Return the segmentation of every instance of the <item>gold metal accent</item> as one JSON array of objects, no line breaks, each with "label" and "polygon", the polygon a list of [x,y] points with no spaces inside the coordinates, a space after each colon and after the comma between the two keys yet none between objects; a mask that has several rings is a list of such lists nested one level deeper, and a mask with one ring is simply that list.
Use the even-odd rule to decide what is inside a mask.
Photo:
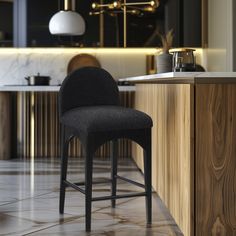
[{"label": "gold metal accent", "polygon": [[64,10],[67,11],[75,11],[75,0],[64,0]]},{"label": "gold metal accent", "polygon": [[192,51],[196,51],[196,49],[188,48],[175,48],[177,49],[174,48],[169,50],[171,52],[169,53],[178,52],[185,52]]},{"label": "gold metal accent", "polygon": [[35,133],[35,114],[34,110],[35,102],[34,92],[31,92],[30,95],[30,157],[33,158],[34,158],[34,149]]},{"label": "gold metal accent", "polygon": [[[99,33],[100,47],[104,47],[104,17],[103,8],[101,8],[99,16],[99,26],[100,28]],[[100,3],[103,4],[103,0],[100,0]]]},{"label": "gold metal accent", "polygon": [[69,1],[71,0],[64,0],[64,10],[69,10],[69,4],[70,6]]},{"label": "gold metal accent", "polygon": [[[121,6],[127,5],[126,6],[142,6],[142,5],[150,5],[150,6],[155,6],[156,4],[154,1],[150,1],[150,2],[132,2],[132,3],[123,3],[123,4],[121,4]],[[157,4],[159,6],[159,4]],[[159,1],[158,2],[159,3]]]},{"label": "gold metal accent", "polygon": [[98,8],[98,4],[96,3],[92,3],[91,7],[93,8],[91,9],[97,9]]},{"label": "gold metal accent", "polygon": [[115,8],[119,8],[117,9],[121,8],[121,2],[119,1],[114,1],[113,3],[113,7]]},{"label": "gold metal accent", "polygon": [[152,74],[158,73],[157,72],[156,65],[155,61],[156,63],[155,59],[155,55],[146,55],[146,73],[147,75]]},{"label": "gold metal accent", "polygon": [[101,3],[99,4],[94,2],[94,4],[93,2],[91,6],[93,10],[94,9],[97,9],[105,7],[109,8],[113,8],[113,4],[105,4]]},{"label": "gold metal accent", "polygon": [[127,3],[126,0],[123,0],[123,4],[121,1],[115,1],[112,3],[107,4],[101,3],[99,4],[95,2],[93,2],[91,6],[93,10],[94,9],[104,8],[113,9],[117,8],[120,9],[122,7],[127,6],[125,7],[132,6],[137,6],[148,5],[158,7],[159,5],[159,0],[155,2],[155,1],[136,2]]},{"label": "gold metal accent", "polygon": [[124,0],[123,9],[123,31],[124,29],[123,34],[124,34],[123,37],[123,45],[125,49],[127,46],[127,13],[126,0]]},{"label": "gold metal accent", "polygon": [[[127,13],[136,14],[134,13],[139,13],[141,10],[149,12],[154,12],[154,9],[158,7],[159,5],[159,0],[153,1],[138,2],[134,2],[130,3],[125,0],[122,1],[124,2],[119,1],[115,1],[112,3],[107,4],[103,4],[103,2],[99,4],[94,2],[91,6],[92,9],[95,10],[101,9],[99,13],[99,11],[94,12],[90,12],[90,15],[103,14],[105,13],[103,12],[107,10],[110,12],[111,10],[118,11],[116,10],[121,10],[123,13],[123,47],[126,48],[127,46]],[[132,8],[137,7],[144,6],[146,7],[142,7],[142,9],[134,9]],[[127,10],[130,6],[131,10]],[[149,5],[148,9],[146,6]]]},{"label": "gold metal accent", "polygon": [[202,30],[202,46],[203,48],[207,48],[208,46],[208,0],[203,0],[201,1],[202,5],[202,19],[201,23],[202,22],[201,26]]}]

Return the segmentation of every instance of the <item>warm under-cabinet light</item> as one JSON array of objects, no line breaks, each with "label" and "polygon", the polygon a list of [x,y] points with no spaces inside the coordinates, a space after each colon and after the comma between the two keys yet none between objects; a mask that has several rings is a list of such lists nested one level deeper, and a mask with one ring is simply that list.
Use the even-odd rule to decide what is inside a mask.
[{"label": "warm under-cabinet light", "polygon": [[0,48],[1,55],[2,54],[17,54],[15,53],[24,54],[35,54],[33,53],[40,54],[61,54],[80,53],[101,54],[114,54],[112,55],[121,54],[135,54],[152,55],[160,53],[161,49],[155,48],[104,48],[75,48],[77,47],[71,48],[59,48],[53,47],[55,48]]}]

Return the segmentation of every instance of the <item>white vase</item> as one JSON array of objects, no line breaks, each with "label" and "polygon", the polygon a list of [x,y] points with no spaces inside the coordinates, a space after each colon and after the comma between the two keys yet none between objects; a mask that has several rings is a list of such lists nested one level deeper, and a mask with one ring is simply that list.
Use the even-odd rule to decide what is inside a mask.
[{"label": "white vase", "polygon": [[163,53],[161,54],[156,57],[157,73],[173,72],[172,71],[172,54],[167,53]]}]

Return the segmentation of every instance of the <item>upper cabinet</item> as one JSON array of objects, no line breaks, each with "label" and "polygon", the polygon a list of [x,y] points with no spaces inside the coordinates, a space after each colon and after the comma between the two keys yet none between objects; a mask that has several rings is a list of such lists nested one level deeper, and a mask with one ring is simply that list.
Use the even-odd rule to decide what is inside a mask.
[{"label": "upper cabinet", "polygon": [[[123,47],[124,43],[123,39],[126,34],[127,41],[127,47],[160,47],[161,45],[158,34],[165,32],[173,28],[174,32],[174,47],[201,47],[202,30],[201,13],[202,11],[201,0],[159,0],[159,6],[155,12],[142,11],[137,8],[136,11],[128,11],[126,24],[124,24],[122,11],[110,12],[106,12],[102,15],[95,14],[91,15],[91,5],[93,1],[81,0],[76,0],[76,11],[80,13],[85,20],[86,24],[86,30],[84,35],[80,36],[54,36],[49,33],[48,25],[51,17],[58,11],[63,8],[63,0],[14,0],[14,45],[17,47],[98,47]],[[143,0],[126,0],[129,2],[143,2]],[[94,0],[99,3],[102,0]],[[124,25],[126,25],[126,31],[124,31]],[[106,3],[111,1],[107,0]]]},{"label": "upper cabinet", "polygon": [[27,46],[31,47],[50,46],[57,46],[57,43],[55,39],[50,33],[48,27],[49,21],[52,15],[59,9],[59,5],[57,0],[28,0],[27,3],[27,8],[26,12],[27,16]]},{"label": "upper cabinet", "polygon": [[1,0],[0,3],[0,47],[9,47],[13,46],[13,1],[5,0],[6,1]]},{"label": "upper cabinet", "polygon": [[202,41],[202,11],[203,8],[201,0],[168,0],[165,5],[165,30],[173,28],[175,33],[174,42],[174,47],[202,47],[203,42]]}]

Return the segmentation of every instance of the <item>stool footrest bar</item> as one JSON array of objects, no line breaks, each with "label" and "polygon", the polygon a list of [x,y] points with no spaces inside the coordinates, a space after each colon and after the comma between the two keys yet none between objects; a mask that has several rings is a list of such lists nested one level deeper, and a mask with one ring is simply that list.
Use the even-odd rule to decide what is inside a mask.
[{"label": "stool footrest bar", "polygon": [[[95,180],[91,183],[93,184],[97,184],[110,183],[111,181],[111,179],[107,178],[100,178],[102,179]],[[80,186],[84,186],[85,184],[85,182],[83,181],[81,182],[74,183],[75,185]]]},{"label": "stool footrest bar", "polygon": [[117,199],[125,198],[134,197],[146,196],[147,195],[146,192],[143,192],[139,193],[126,194],[122,195],[110,196],[106,196],[96,197],[92,198],[92,201],[100,201],[104,200]]},{"label": "stool footrest bar", "polygon": [[117,175],[116,177],[117,179],[121,179],[122,180],[130,183],[142,188],[145,188],[145,185],[137,182],[124,177]]},{"label": "stool footrest bar", "polygon": [[66,184],[67,187],[71,187],[75,189],[76,190],[77,190],[82,193],[85,194],[85,190],[81,188],[74,183],[69,182],[65,180],[63,181],[65,185]]}]

